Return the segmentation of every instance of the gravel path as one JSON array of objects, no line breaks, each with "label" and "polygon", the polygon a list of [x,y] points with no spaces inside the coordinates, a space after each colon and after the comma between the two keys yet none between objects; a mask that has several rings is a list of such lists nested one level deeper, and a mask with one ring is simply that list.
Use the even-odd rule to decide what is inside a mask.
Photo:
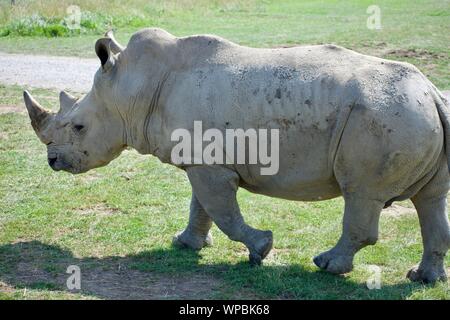
[{"label": "gravel path", "polygon": [[99,63],[97,59],[84,59],[73,57],[62,57],[33,55],[15,54],[8,54],[0,52],[0,84],[10,85],[13,84],[42,88],[52,88],[60,90],[66,89],[77,92],[87,92],[91,88],[95,72],[99,67]]},{"label": "gravel path", "polygon": [[[92,85],[95,73],[99,67],[99,63],[97,59],[86,59],[71,57],[13,54],[9,54],[0,52],[0,84],[10,85],[12,84],[23,85],[40,88],[52,88],[60,90],[68,90],[83,93],[89,91]],[[450,100],[450,91],[443,91],[444,95]]]}]

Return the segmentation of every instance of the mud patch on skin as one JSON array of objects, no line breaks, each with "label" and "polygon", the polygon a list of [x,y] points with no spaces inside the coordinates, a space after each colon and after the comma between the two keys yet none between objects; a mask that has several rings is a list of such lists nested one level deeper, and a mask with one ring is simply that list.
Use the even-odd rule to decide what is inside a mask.
[{"label": "mud patch on skin", "polygon": [[389,207],[385,209],[382,210],[382,215],[390,217],[396,217],[396,218],[400,217],[409,216],[410,217],[415,215],[416,214],[416,210],[412,208],[405,207],[397,204],[394,204]]},{"label": "mud patch on skin", "polygon": [[450,101],[450,91],[442,91],[442,93],[447,100]]}]

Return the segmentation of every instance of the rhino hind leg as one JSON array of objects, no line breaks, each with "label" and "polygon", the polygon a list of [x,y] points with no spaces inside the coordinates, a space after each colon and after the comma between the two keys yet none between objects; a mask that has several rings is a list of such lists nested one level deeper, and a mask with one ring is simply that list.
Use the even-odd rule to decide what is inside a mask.
[{"label": "rhino hind leg", "polygon": [[315,257],[313,261],[320,268],[334,274],[342,274],[350,272],[353,268],[353,259],[355,254],[362,248],[368,245],[372,245],[376,243],[378,236],[378,231],[379,217],[384,204],[383,202],[376,200],[371,200],[353,195],[345,197],[345,205],[342,235],[335,247]]},{"label": "rhino hind leg", "polygon": [[417,281],[425,283],[433,283],[437,281],[446,281],[447,277],[444,264],[444,258],[450,246],[450,231],[447,213],[447,203],[446,198],[448,190],[449,177],[446,162],[441,168],[433,179],[420,191],[412,198],[412,200],[417,210],[420,224],[424,250],[420,264],[409,271],[407,277],[412,281]]},{"label": "rhino hind leg", "polygon": [[212,224],[212,220],[207,214],[199,202],[194,193],[192,193],[190,208],[190,212],[189,221],[188,225],[184,231],[176,234],[173,239],[173,245],[178,247],[185,248],[189,248],[195,250],[199,250],[206,246],[210,246],[213,244],[213,240],[210,231]]},{"label": "rhino hind leg", "polygon": [[199,202],[213,222],[232,240],[241,242],[246,245],[249,251],[249,257],[251,265],[259,265],[271,250],[273,241],[272,232],[255,229],[246,224],[240,212],[239,206],[237,202],[236,195],[239,183],[239,176],[234,172],[226,168],[218,166],[197,166],[186,169],[190,181],[194,192]]}]

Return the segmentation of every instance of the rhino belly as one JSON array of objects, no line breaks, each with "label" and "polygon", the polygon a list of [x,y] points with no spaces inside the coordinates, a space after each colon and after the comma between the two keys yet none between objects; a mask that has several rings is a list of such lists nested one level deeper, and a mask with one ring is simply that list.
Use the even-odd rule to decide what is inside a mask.
[{"label": "rhino belly", "polygon": [[341,194],[339,186],[335,178],[329,159],[332,130],[322,131],[317,128],[303,128],[299,125],[295,127],[294,123],[290,128],[284,128],[280,129],[279,169],[277,173],[272,175],[261,175],[261,168],[268,166],[259,165],[237,165],[236,168],[241,178],[241,186],[249,191],[266,195],[271,196],[294,200],[312,201],[328,199],[336,197]]}]

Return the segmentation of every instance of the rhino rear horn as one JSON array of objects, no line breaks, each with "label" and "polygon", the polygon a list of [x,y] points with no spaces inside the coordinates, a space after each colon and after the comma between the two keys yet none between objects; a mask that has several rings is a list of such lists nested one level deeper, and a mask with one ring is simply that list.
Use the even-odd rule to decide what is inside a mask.
[{"label": "rhino rear horn", "polygon": [[126,48],[124,47],[118,43],[114,36],[113,31],[114,30],[110,30],[105,33],[105,37],[110,39],[111,41],[110,45],[111,51],[115,54],[117,54],[121,52]]},{"label": "rhino rear horn", "polygon": [[77,102],[77,98],[74,97],[68,93],[64,91],[61,91],[59,96],[60,106],[62,112],[66,112],[70,110],[75,103]]},{"label": "rhino rear horn", "polygon": [[46,140],[42,133],[43,129],[45,128],[52,117],[52,113],[48,111],[40,106],[40,105],[31,95],[28,91],[24,91],[23,95],[24,97],[25,105],[27,109],[31,122],[33,128],[38,136],[42,142],[47,143],[43,140]]}]

